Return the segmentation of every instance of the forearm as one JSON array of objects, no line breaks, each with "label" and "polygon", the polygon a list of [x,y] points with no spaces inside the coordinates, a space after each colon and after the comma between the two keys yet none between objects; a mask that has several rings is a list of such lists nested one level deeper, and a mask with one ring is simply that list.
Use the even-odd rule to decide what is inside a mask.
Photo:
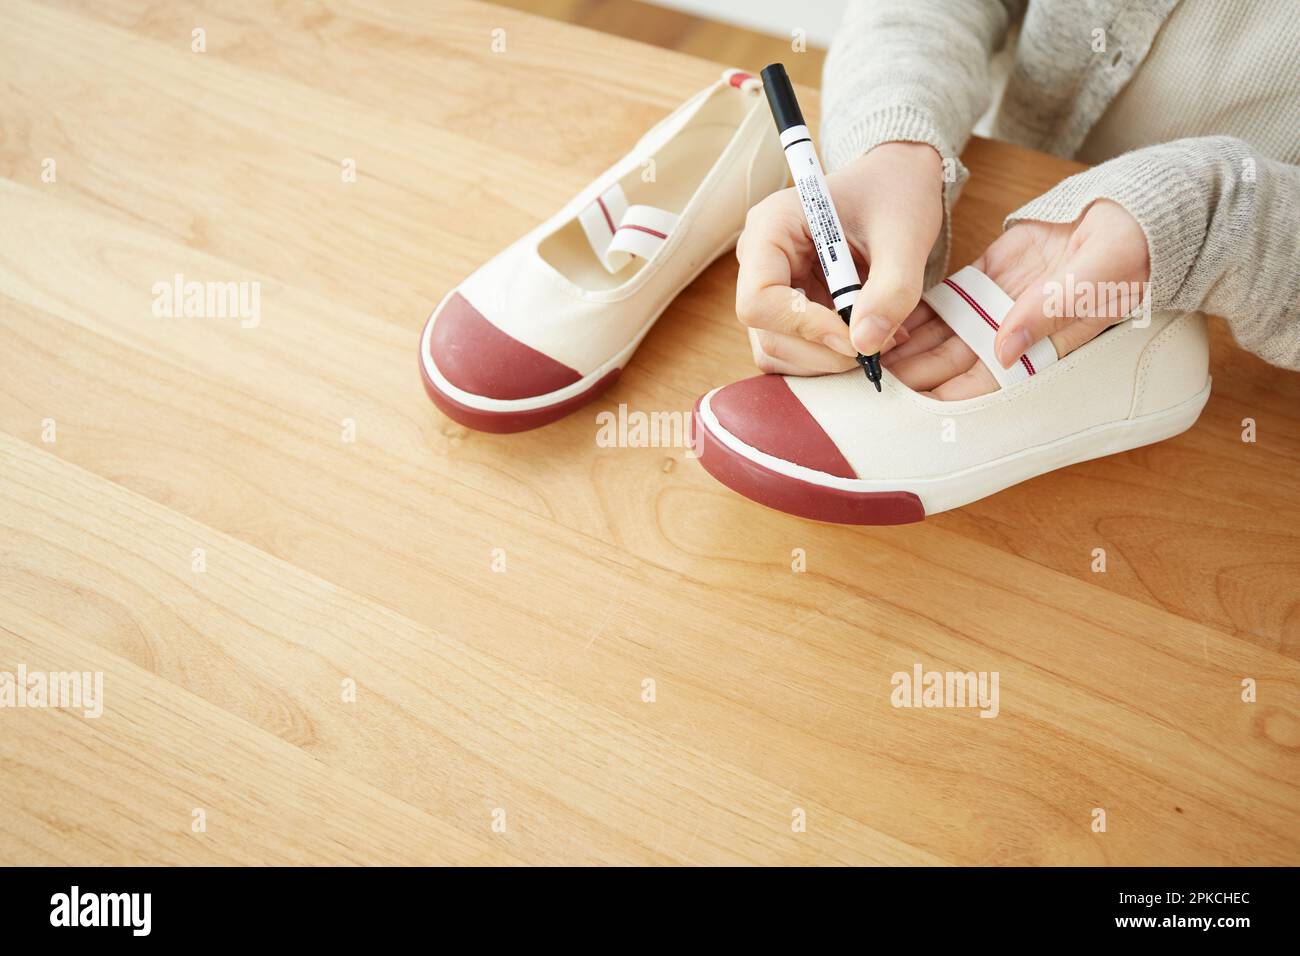
[{"label": "forearm", "polygon": [[1146,235],[1150,262],[1151,309],[1203,310],[1226,318],[1238,343],[1273,364],[1300,371],[1300,168],[1266,159],[1246,143],[1230,137],[1206,137],[1180,140],[1127,153],[1069,179],[1008,217],[1006,226],[1021,220],[1072,222],[1100,197],[1118,202],[1136,219]]},{"label": "forearm", "polygon": [[943,160],[943,223],[924,269],[924,285],[931,285],[946,273],[952,208],[969,173],[958,159],[976,121],[988,107],[991,95],[989,60],[1004,40],[1010,23],[1022,14],[1025,0],[851,0],[843,23],[831,46],[824,71],[821,140],[825,162],[830,171],[842,168],[886,141],[921,143],[931,146]]},{"label": "forearm", "polygon": [[822,142],[829,171],[840,168],[879,143],[898,140],[929,143],[945,158],[955,159],[990,100],[989,59],[1003,41],[1010,23],[1024,7],[1024,0],[852,0],[829,52],[823,77]]}]

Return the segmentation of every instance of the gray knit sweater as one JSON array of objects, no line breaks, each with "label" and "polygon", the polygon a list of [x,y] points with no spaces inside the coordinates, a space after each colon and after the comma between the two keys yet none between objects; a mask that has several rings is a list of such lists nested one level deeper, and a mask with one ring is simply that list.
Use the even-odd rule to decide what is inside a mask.
[{"label": "gray knit sweater", "polygon": [[1100,165],[1066,180],[1006,218],[1006,226],[1022,220],[1073,222],[1095,198],[1109,198],[1125,206],[1146,232],[1150,254],[1152,307],[1207,311],[1225,317],[1240,344],[1274,364],[1300,371],[1300,10],[1296,0],[1078,0],[851,0],[847,17],[829,52],[824,77],[822,140],[828,168],[837,169],[881,142],[925,142],[939,151],[955,174],[945,189],[945,225],[927,264],[927,286],[947,272],[949,212],[968,174],[957,157],[991,100],[990,58],[1019,23],[1013,66],[992,129],[999,138]]}]

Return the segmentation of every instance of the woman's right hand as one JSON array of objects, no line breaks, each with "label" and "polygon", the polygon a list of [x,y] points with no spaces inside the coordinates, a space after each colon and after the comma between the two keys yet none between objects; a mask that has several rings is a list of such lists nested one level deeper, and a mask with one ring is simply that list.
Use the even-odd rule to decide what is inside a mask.
[{"label": "woman's right hand", "polygon": [[751,208],[736,248],[739,265],[736,307],[739,321],[748,327],[754,359],[761,371],[805,376],[852,369],[857,352],[869,355],[905,341],[909,333],[900,326],[921,300],[925,264],[943,223],[943,175],[940,154],[927,144],[888,143],[879,145],[845,167],[827,176],[827,183],[864,284],[854,303],[851,330],[833,309],[798,196],[793,187],[774,193]]}]

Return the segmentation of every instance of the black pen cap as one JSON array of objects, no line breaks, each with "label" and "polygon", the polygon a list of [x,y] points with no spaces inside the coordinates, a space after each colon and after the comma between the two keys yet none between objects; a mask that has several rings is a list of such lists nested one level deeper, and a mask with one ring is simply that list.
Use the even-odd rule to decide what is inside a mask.
[{"label": "black pen cap", "polygon": [[765,92],[779,133],[795,126],[806,125],[793,89],[783,64],[775,63],[767,66],[760,72]]}]

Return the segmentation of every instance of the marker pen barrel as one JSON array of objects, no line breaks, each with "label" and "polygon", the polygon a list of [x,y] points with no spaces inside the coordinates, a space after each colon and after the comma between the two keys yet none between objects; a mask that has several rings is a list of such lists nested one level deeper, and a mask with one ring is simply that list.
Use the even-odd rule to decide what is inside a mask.
[{"label": "marker pen barrel", "polygon": [[[861,285],[851,251],[829,193],[822,168],[790,82],[782,63],[766,66],[761,72],[764,87],[796,189],[800,199],[817,255],[827,282],[834,308],[846,324],[850,322],[853,303]],[[877,353],[869,357],[858,355],[857,359],[867,376],[879,392],[881,376],[879,357]]]}]

